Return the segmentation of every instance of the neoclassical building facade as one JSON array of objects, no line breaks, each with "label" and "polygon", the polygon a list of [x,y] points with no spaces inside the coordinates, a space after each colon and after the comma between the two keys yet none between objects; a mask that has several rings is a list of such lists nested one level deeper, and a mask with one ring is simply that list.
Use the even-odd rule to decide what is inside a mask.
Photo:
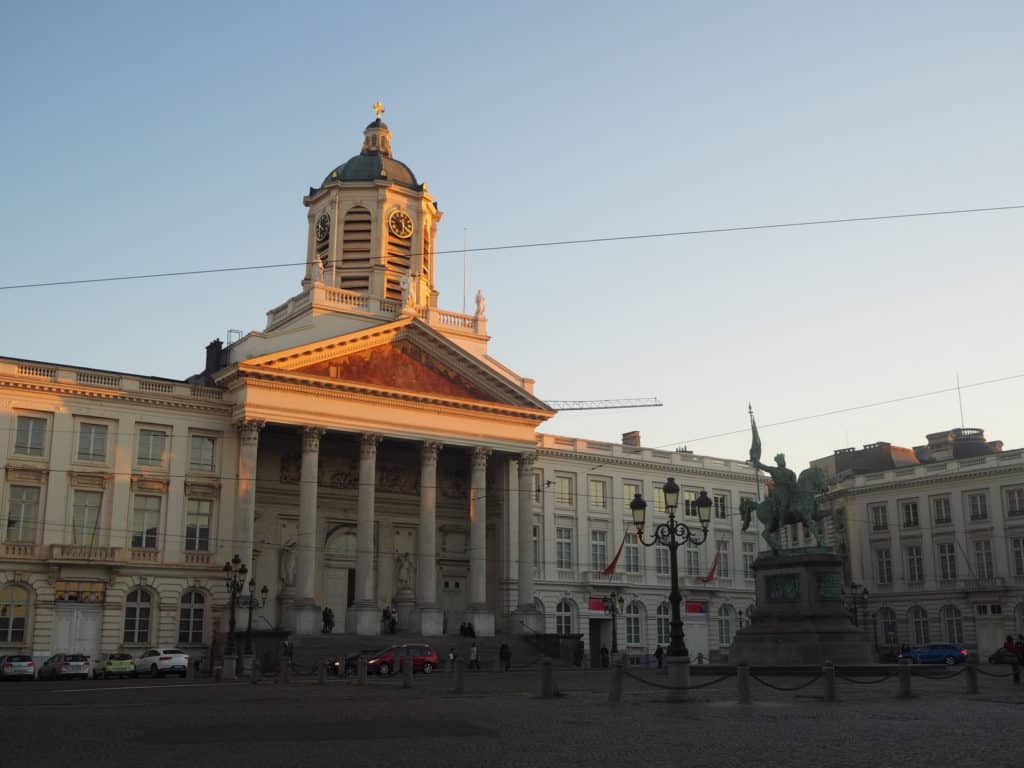
[{"label": "neoclassical building facade", "polygon": [[[609,615],[593,608],[595,596],[622,596],[618,641],[640,654],[667,638],[667,552],[648,550],[628,536],[628,501],[639,491],[657,508],[661,485],[670,474],[693,496],[704,489],[716,500],[711,535],[703,548],[679,553],[686,582],[691,645],[707,654],[727,645],[752,600],[751,564],[758,548],[757,531],[741,532],[737,510],[740,498],[755,492],[747,463],[651,449],[544,435],[537,430],[555,411],[533,394],[533,383],[489,356],[485,301],[480,293],[472,315],[440,310],[434,279],[434,241],[442,215],[425,185],[391,155],[391,133],[379,117],[366,128],[361,152],[335,169],[304,198],[309,226],[306,263],[299,293],[268,312],[266,327],[224,346],[217,340],[208,346],[203,372],[176,380],[0,357],[0,407],[3,537],[0,553],[0,649],[101,653],[158,645],[208,647],[227,621],[223,563],[237,553],[269,598],[256,612],[256,628],[282,627],[301,635],[318,632],[322,607],[332,607],[338,632],[378,635],[383,606],[396,611],[403,630],[431,637],[455,631],[468,620],[483,637],[502,631],[581,633],[588,644],[611,644]],[[599,575],[624,541],[621,563],[609,577]]]}]

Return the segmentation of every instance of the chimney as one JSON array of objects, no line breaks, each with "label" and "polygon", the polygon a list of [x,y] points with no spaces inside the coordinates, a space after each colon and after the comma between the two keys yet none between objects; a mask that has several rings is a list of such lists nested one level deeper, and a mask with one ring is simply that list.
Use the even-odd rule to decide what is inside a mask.
[{"label": "chimney", "polygon": [[641,448],[641,436],[639,431],[635,430],[628,432],[622,434],[622,445],[628,447]]},{"label": "chimney", "polygon": [[220,369],[221,365],[221,357],[223,344],[219,337],[206,346],[206,360],[204,373],[210,374]]}]

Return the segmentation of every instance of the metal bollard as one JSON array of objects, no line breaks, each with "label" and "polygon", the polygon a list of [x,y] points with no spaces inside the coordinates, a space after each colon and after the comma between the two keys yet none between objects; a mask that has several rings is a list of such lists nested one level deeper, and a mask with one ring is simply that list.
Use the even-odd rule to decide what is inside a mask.
[{"label": "metal bollard", "polygon": [[622,697],[623,687],[624,671],[623,664],[621,659],[617,659],[614,663],[611,677],[609,693],[609,703],[615,704],[620,702]]},{"label": "metal bollard", "polygon": [[738,696],[738,703],[747,705],[751,704],[750,679],[750,668],[748,664],[744,662],[737,665],[736,672],[737,676]]},{"label": "metal bollard", "polygon": [[675,657],[671,656],[666,659],[668,666],[668,681],[671,688],[669,692],[668,700],[674,702],[683,701],[687,699],[690,682],[690,660],[688,656]]},{"label": "metal bollard", "polygon": [[367,675],[368,671],[367,664],[367,660],[365,656],[359,655],[357,662],[358,684],[361,685],[366,685],[367,681]]},{"label": "metal bollard", "polygon": [[453,692],[460,694],[464,692],[465,672],[465,661],[458,657],[454,662],[454,687]]},{"label": "metal bollard", "polygon": [[251,684],[257,684],[260,680],[261,676],[261,672],[259,660],[254,658],[249,670],[249,679]]},{"label": "metal bollard", "polygon": [[223,667],[220,665],[216,665],[213,670],[213,678],[215,682],[221,682],[223,679]]},{"label": "metal bollard", "polygon": [[1021,681],[1021,672],[1019,664],[1012,664],[1012,681],[1014,685],[1020,685]]},{"label": "metal bollard", "polygon": [[836,686],[835,667],[831,661],[826,661],[822,668],[823,675],[824,701],[829,702],[836,702]]},{"label": "metal bollard", "polygon": [[966,678],[966,692],[970,695],[979,693],[979,686],[977,662],[973,660],[968,660],[965,670]]},{"label": "metal bollard", "polygon": [[323,685],[327,683],[327,665],[325,660],[319,660],[317,667],[317,680],[318,684]]},{"label": "metal bollard", "polygon": [[912,695],[911,689],[912,667],[912,663],[910,659],[899,659],[899,666],[898,677],[899,681],[898,698],[910,698]]},{"label": "metal bollard", "polygon": [[223,662],[222,676],[224,680],[232,681],[236,679],[237,675],[237,656],[225,656]]},{"label": "metal bollard", "polygon": [[542,660],[541,667],[540,697],[546,699],[554,697],[554,689],[553,668],[551,659],[547,658]]},{"label": "metal bollard", "polygon": [[278,682],[282,684],[289,684],[290,680],[290,669],[289,664],[290,660],[286,657],[281,658],[281,664],[279,672]]},{"label": "metal bollard", "polygon": [[413,687],[413,663],[411,657],[403,657],[401,660],[401,666],[403,679],[403,683],[402,687],[407,689]]}]

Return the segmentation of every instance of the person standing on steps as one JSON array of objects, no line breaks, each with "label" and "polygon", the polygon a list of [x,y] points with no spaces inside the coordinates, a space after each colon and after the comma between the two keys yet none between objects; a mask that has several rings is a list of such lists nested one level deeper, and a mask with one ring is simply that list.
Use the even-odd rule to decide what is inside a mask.
[{"label": "person standing on steps", "polygon": [[502,643],[499,650],[499,657],[504,671],[509,672],[511,665],[511,650],[507,643]]},{"label": "person standing on steps", "polygon": [[474,642],[470,649],[469,669],[473,669],[480,670],[479,657],[479,649],[477,643]]}]

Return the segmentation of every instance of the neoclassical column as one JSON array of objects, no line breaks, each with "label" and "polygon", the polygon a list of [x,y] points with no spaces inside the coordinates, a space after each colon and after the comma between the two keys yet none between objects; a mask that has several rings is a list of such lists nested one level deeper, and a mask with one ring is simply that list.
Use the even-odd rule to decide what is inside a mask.
[{"label": "neoclassical column", "polygon": [[298,634],[311,634],[317,630],[319,614],[314,598],[316,590],[316,558],[319,452],[320,440],[326,430],[308,426],[302,429],[302,447],[299,492],[299,514],[296,543],[296,614],[295,629]]},{"label": "neoclassical column", "polygon": [[362,635],[375,635],[380,633],[380,619],[376,603],[374,563],[375,487],[377,449],[382,439],[380,435],[366,433],[362,438],[360,448],[359,478],[357,510],[358,517],[355,592],[352,624],[347,624],[350,630]]},{"label": "neoclassical column", "polygon": [[536,453],[524,453],[518,457],[518,505],[519,509],[518,524],[518,590],[519,594],[518,603],[520,610],[532,610],[534,606],[534,588],[535,568],[532,535],[534,504],[534,470],[536,458]]},{"label": "neoclassical column", "polygon": [[472,456],[472,468],[469,505],[470,527],[470,609],[486,608],[486,590],[486,477],[487,459],[492,451],[479,447],[474,449]]},{"label": "neoclassical column", "polygon": [[255,499],[259,433],[266,423],[262,421],[243,421],[238,422],[239,444],[234,526],[234,530],[230,538],[234,540],[231,554],[238,553],[247,567],[251,568],[254,534]]},{"label": "neoclassical column", "polygon": [[437,464],[439,451],[442,447],[440,443],[427,442],[422,445],[421,455],[420,509],[417,544],[416,600],[419,619],[420,633],[426,636],[437,636],[443,633],[443,613],[437,605],[436,537]]}]

